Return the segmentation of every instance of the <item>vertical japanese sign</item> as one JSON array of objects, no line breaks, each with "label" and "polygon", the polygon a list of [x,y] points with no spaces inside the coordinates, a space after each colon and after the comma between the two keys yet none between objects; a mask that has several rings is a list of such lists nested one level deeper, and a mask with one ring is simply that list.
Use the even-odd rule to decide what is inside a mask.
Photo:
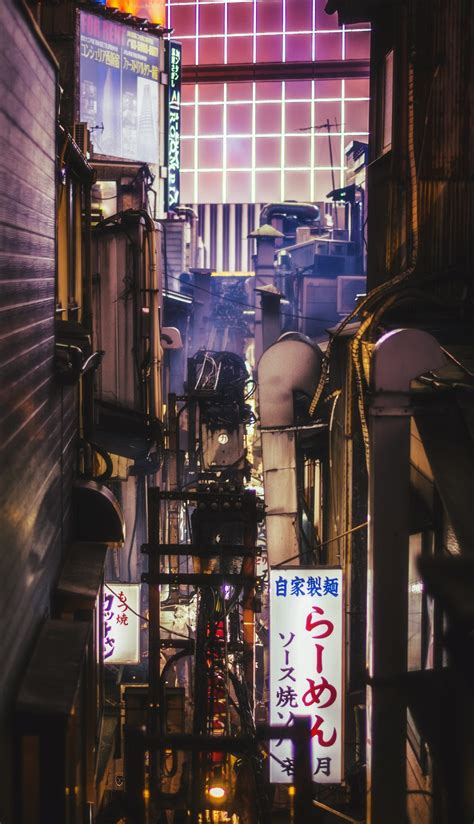
[{"label": "vertical japanese sign", "polygon": [[114,582],[104,589],[102,615],[103,613],[103,659],[105,664],[135,664],[140,662],[140,584],[123,584]]},{"label": "vertical japanese sign", "polygon": [[168,84],[167,113],[167,173],[165,207],[165,211],[172,211],[180,204],[180,159],[181,87],[181,69],[182,63],[181,44],[173,41],[168,41],[167,46]]},{"label": "vertical japanese sign", "polygon": [[[338,783],[342,781],[343,680],[343,615],[342,570],[333,568],[305,569],[293,567],[272,569],[270,573],[270,723],[289,726],[295,717],[308,715],[311,719],[312,779],[318,783]],[[292,783],[294,779],[292,741],[283,740],[270,742],[270,781],[276,783]]]},{"label": "vertical japanese sign", "polygon": [[104,155],[158,164],[159,160],[158,135],[159,39],[154,36],[91,14],[80,12],[80,120],[88,123],[95,152]]}]

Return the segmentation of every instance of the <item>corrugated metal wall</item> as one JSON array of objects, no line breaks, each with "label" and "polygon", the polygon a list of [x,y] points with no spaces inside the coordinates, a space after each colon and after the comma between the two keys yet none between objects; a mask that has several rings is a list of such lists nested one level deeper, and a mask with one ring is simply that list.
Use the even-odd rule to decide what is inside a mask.
[{"label": "corrugated metal wall", "polygon": [[[414,141],[417,177],[416,193],[418,208],[419,240],[417,272],[428,274],[458,271],[471,278],[474,270],[474,244],[472,228],[474,216],[474,146],[473,142],[474,114],[472,97],[474,10],[471,0],[424,0],[420,2],[409,1],[405,15],[381,7],[373,44],[373,65],[371,126],[372,130],[368,193],[369,211],[369,288],[373,287],[404,270],[410,264],[411,229],[410,185],[408,161],[408,60],[412,54],[414,73]],[[375,158],[377,110],[383,103],[377,97],[377,75],[381,70],[384,55],[391,48],[395,49],[394,99],[392,153]],[[449,290],[453,296],[462,294],[463,285],[453,281]],[[439,287],[445,295],[447,288]]]},{"label": "corrugated metal wall", "polygon": [[25,11],[12,0],[4,0],[0,6],[1,55],[0,60],[0,163],[2,183],[0,190],[0,422],[0,499],[1,531],[0,568],[2,619],[0,638],[0,711],[7,712],[30,645],[47,608],[51,586],[56,574],[67,525],[77,411],[75,389],[60,389],[53,380],[55,283],[55,184],[56,70]]},{"label": "corrugated metal wall", "polygon": [[191,207],[198,215],[198,233],[204,245],[204,255],[203,266],[218,271],[253,271],[252,256],[254,252],[255,240],[248,240],[248,234],[259,226],[259,215],[264,204],[254,203],[250,204],[195,204]]}]

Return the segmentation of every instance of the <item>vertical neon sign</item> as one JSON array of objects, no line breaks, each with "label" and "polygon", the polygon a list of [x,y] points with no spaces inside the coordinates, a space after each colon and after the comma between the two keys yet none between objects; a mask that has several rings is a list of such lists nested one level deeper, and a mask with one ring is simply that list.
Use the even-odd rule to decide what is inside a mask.
[{"label": "vertical neon sign", "polygon": [[172,211],[180,204],[180,142],[181,120],[181,71],[182,61],[181,44],[174,41],[168,41],[167,48],[168,88],[167,111],[167,175],[165,199],[165,211]]}]

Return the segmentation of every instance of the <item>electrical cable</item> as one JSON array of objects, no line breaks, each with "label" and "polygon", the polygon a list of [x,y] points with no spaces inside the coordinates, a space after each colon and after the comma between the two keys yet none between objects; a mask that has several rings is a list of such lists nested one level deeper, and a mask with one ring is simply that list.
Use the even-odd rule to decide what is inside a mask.
[{"label": "electrical cable", "polygon": [[[191,284],[191,287],[210,295],[217,300],[225,301],[229,303],[238,305],[248,309],[260,309],[259,305],[251,303],[246,303],[242,301],[222,295],[216,295],[214,292],[196,284]],[[322,318],[314,316],[308,316],[298,315],[298,318],[302,320],[314,320],[326,323],[331,322],[326,318]],[[293,318],[294,314],[293,313],[281,312],[281,316]],[[178,277],[169,274],[170,279],[180,283],[182,283]]]},{"label": "electrical cable", "polygon": [[[125,604],[127,610],[128,610],[145,622],[150,624],[150,619],[135,610],[129,605]],[[186,640],[191,640],[188,636],[173,630],[172,633],[175,636],[182,638]],[[104,586],[119,600],[121,600],[119,596],[108,584],[104,582]],[[166,632],[171,632],[168,628],[160,624],[160,629]]]},{"label": "electrical cable", "polygon": [[[364,522],[342,533],[324,541],[319,544],[318,548],[325,546],[346,536],[367,526],[369,521]],[[273,568],[278,568],[288,563],[293,560],[300,558],[304,553],[297,553],[299,554],[290,557],[274,565]]]}]

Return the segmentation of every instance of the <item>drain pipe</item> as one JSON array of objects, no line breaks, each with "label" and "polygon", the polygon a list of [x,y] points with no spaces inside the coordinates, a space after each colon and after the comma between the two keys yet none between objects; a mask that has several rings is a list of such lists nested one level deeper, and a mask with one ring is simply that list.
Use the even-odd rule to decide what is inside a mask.
[{"label": "drain pipe", "polygon": [[406,821],[407,780],[406,775],[406,699],[399,681],[407,671],[408,615],[409,495],[410,459],[410,418],[413,413],[410,395],[411,380],[429,371],[438,369],[446,363],[438,341],[424,331],[416,329],[398,329],[385,334],[375,345],[371,363],[370,440],[367,616],[367,663],[368,675],[367,698],[367,824],[399,824]]},{"label": "drain pipe", "polygon": [[[259,412],[261,429],[268,560],[269,566],[280,563],[300,552],[298,525],[297,474],[296,467],[296,434],[294,426],[294,393],[298,391],[305,393],[310,397],[320,377],[322,356],[318,347],[306,337],[296,332],[291,332],[284,335],[264,352],[258,364],[258,384]],[[274,429],[280,427],[289,427],[278,432]],[[299,560],[292,560],[292,564],[297,565]]]}]

